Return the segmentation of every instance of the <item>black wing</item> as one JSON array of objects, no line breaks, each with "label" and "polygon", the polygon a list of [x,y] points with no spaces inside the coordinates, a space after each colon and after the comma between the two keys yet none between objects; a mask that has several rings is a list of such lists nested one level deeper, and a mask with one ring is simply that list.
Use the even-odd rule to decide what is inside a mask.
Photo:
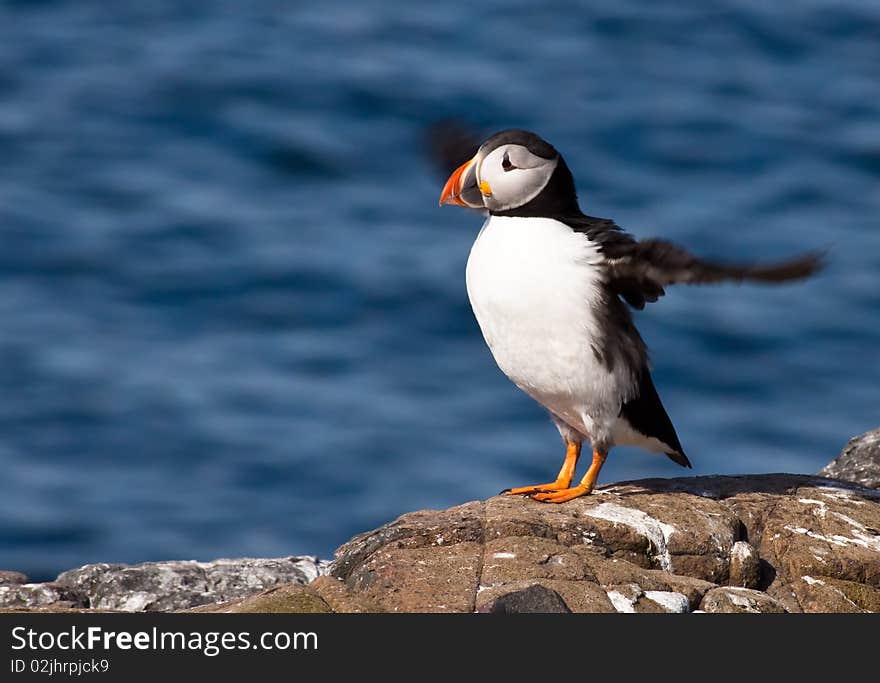
[{"label": "black wing", "polygon": [[430,160],[438,169],[442,173],[446,176],[475,155],[480,145],[480,139],[475,131],[465,124],[455,119],[447,119],[430,125],[425,132],[424,138]]},{"label": "black wing", "polygon": [[620,416],[626,420],[634,430],[648,437],[656,438],[669,449],[665,453],[669,458],[680,465],[689,468],[693,467],[685,454],[674,427],[661,401],[654,385],[648,368],[644,368],[640,375],[638,396],[624,404],[621,408]]},{"label": "black wing", "polygon": [[576,231],[585,233],[592,240],[598,243],[604,257],[609,287],[635,308],[642,310],[647,302],[656,302],[665,292],[665,287],[671,284],[703,284],[723,281],[777,283],[809,277],[823,267],[824,253],[811,252],[792,259],[765,265],[741,264],[724,264],[705,260],[670,242],[660,239],[636,240],[610,220],[583,216],[584,217],[565,221]]}]

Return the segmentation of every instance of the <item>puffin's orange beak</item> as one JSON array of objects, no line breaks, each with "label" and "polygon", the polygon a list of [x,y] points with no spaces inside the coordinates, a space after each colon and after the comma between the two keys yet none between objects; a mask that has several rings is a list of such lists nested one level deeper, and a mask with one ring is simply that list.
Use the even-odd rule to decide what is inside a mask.
[{"label": "puffin's orange beak", "polygon": [[469,168],[474,164],[475,159],[470,159],[455,170],[449,177],[442,190],[439,202],[441,206],[447,204],[453,204],[467,207],[468,205],[461,199],[462,183],[464,177]]},{"label": "puffin's orange beak", "polygon": [[453,172],[445,184],[441,193],[439,204],[444,205],[451,204],[471,208],[484,208],[482,196],[476,181],[476,168],[477,156],[464,163]]}]

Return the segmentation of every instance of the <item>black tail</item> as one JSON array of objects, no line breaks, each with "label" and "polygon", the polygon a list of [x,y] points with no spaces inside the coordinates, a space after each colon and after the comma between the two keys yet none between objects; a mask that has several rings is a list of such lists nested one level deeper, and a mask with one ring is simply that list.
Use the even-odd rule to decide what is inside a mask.
[{"label": "black tail", "polygon": [[675,462],[682,466],[692,468],[691,464],[684,452],[674,427],[660,399],[652,380],[649,370],[645,367],[641,373],[638,396],[624,404],[621,409],[620,415],[626,419],[634,430],[648,437],[655,438],[670,449],[664,453]]}]

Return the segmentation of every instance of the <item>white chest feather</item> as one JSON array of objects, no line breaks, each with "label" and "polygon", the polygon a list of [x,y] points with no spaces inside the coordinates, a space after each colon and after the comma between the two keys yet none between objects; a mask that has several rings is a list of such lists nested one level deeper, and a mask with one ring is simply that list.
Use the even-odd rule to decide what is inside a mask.
[{"label": "white chest feather", "polygon": [[597,359],[593,349],[601,333],[593,310],[601,304],[601,258],[597,246],[584,235],[555,220],[540,218],[489,217],[472,247],[466,268],[467,289],[472,307],[485,339],[502,371],[520,388],[572,426],[588,434],[593,431],[595,421],[613,422],[618,414],[621,397],[630,391],[628,374],[610,371]]}]

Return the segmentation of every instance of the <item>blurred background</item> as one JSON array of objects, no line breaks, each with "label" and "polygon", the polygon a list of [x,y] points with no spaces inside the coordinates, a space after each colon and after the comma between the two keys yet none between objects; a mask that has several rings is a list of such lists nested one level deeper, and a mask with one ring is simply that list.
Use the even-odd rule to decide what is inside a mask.
[{"label": "blurred background", "polygon": [[[879,424],[880,361],[880,5],[872,0],[631,2],[501,2],[386,3],[373,0],[117,3],[45,0],[0,3],[0,565],[42,579],[84,563],[316,553],[327,558],[346,539],[409,510],[458,504],[554,476],[564,455],[556,430],[540,407],[514,388],[496,367],[470,311],[464,284],[464,262],[482,219],[478,214],[436,205],[444,178],[426,153],[424,130],[438,119],[459,118],[487,134],[512,125],[536,130],[561,150],[573,171],[585,212],[613,218],[638,237],[666,236],[705,256],[753,261],[831,246],[831,267],[810,282],[781,287],[677,288],[636,318],[653,354],[657,385],[697,473],[816,472],[853,436]],[[603,480],[691,474],[662,457],[618,448],[603,471]]]}]

